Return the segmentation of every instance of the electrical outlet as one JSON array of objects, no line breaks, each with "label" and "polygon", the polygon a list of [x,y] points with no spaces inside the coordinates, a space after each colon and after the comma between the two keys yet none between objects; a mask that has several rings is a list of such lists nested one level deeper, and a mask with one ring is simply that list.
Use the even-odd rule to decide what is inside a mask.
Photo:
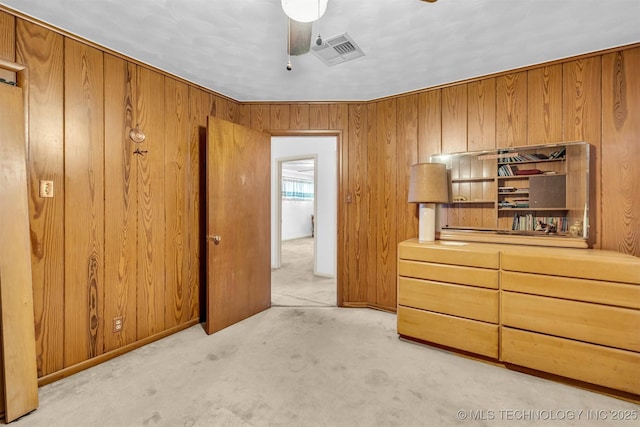
[{"label": "electrical outlet", "polygon": [[39,183],[39,196],[42,198],[52,198],[53,196],[54,186],[54,182],[49,180],[40,180]]},{"label": "electrical outlet", "polygon": [[123,328],[123,318],[121,317],[117,317],[113,318],[113,332],[116,333],[121,332]]}]

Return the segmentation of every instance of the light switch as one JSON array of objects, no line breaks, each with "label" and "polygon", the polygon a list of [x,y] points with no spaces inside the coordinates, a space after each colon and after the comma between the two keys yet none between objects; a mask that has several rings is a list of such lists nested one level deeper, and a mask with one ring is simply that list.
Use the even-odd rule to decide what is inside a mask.
[{"label": "light switch", "polygon": [[52,198],[54,189],[53,185],[54,185],[53,181],[44,180],[40,180],[39,185],[39,196],[42,198]]}]

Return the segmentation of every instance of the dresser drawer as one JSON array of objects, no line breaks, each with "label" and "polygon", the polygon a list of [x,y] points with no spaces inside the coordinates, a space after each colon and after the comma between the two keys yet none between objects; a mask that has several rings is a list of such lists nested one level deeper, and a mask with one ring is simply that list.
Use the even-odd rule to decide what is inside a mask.
[{"label": "dresser drawer", "polygon": [[502,325],[563,337],[629,350],[640,352],[640,311],[623,308],[537,296],[506,292],[501,293],[501,321]]},{"label": "dresser drawer", "polygon": [[397,325],[398,333],[402,335],[478,354],[497,359],[498,355],[498,325],[485,323],[406,307],[398,306]]},{"label": "dresser drawer", "polygon": [[443,264],[448,264],[460,266],[477,267],[492,269],[498,269],[500,260],[499,249],[490,245],[472,244],[456,242],[449,242],[437,241],[432,244],[420,243],[414,240],[412,241],[406,241],[399,244],[398,255],[400,259],[431,262]]},{"label": "dresser drawer", "polygon": [[398,275],[444,282],[475,286],[498,289],[499,279],[499,271],[495,270],[479,268],[465,267],[434,263],[400,260],[398,266]]},{"label": "dresser drawer", "polygon": [[635,309],[640,309],[640,286],[620,283],[581,279],[506,271],[501,271],[500,276],[501,289],[531,294],[548,296],[561,298],[623,307]]},{"label": "dresser drawer", "polygon": [[557,276],[569,277],[634,284],[640,284],[640,259],[633,256],[609,251],[593,250],[582,250],[555,248],[535,249],[529,248],[515,249],[504,249],[501,255],[501,270],[525,272]]},{"label": "dresser drawer", "polygon": [[574,379],[636,394],[640,394],[640,354],[628,351],[610,348],[529,332],[501,327],[501,361],[510,363]]},{"label": "dresser drawer", "polygon": [[423,280],[400,277],[398,287],[398,304],[411,307],[429,310],[440,313],[463,317],[497,324],[499,311],[498,306],[498,291],[494,290],[449,284]]}]

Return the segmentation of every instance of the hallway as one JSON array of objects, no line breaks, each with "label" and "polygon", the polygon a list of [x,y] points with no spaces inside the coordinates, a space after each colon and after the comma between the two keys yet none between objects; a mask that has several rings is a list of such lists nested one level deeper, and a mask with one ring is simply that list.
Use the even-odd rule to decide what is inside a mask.
[{"label": "hallway", "polygon": [[336,278],[327,278],[313,275],[314,240],[312,237],[282,241],[282,252],[281,256],[282,264],[281,268],[272,271],[272,305],[296,307],[336,306]]}]

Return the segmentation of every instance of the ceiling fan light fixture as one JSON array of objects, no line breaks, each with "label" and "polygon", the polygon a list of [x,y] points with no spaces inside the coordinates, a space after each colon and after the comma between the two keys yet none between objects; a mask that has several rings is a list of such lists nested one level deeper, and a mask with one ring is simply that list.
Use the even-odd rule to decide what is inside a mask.
[{"label": "ceiling fan light fixture", "polygon": [[289,18],[299,22],[311,22],[316,21],[322,17],[326,11],[328,0],[281,0],[282,9]]}]

